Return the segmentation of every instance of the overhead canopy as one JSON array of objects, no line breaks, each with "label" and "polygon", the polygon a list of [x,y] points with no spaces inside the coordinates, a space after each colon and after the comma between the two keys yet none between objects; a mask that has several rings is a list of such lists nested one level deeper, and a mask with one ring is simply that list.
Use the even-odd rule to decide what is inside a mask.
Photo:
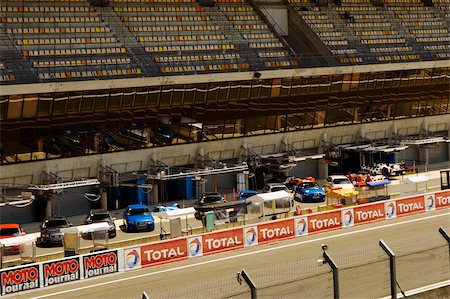
[{"label": "overhead canopy", "polygon": [[404,180],[407,182],[411,182],[415,183],[424,182],[428,181],[428,177],[424,176],[411,176]]},{"label": "overhead canopy", "polygon": [[247,200],[247,202],[257,203],[261,203],[279,200],[287,200],[291,199],[292,195],[289,193],[283,190],[280,191],[272,192],[258,194],[250,197]]},{"label": "overhead canopy", "polygon": [[391,181],[386,179],[384,179],[382,180],[376,181],[366,182],[366,186],[367,184],[368,186],[374,188],[372,187],[377,187],[384,186],[391,183]]},{"label": "overhead canopy", "polygon": [[408,148],[408,146],[406,145],[399,145],[395,146],[395,145],[384,144],[378,145],[367,144],[364,144],[360,145],[349,145],[351,146],[346,145],[341,147],[342,149],[349,150],[357,151],[370,152],[376,153],[381,152],[387,153],[392,152],[396,152],[404,150]]},{"label": "overhead canopy", "polygon": [[160,218],[165,218],[178,217],[188,215],[195,214],[196,212],[195,208],[191,207],[187,207],[189,208],[178,209],[170,210],[159,212],[157,212],[153,213],[153,216],[162,217]]},{"label": "overhead canopy", "polygon": [[3,239],[0,240],[0,246],[5,246],[5,247],[18,245],[23,244],[27,244],[31,243],[36,242],[36,236],[32,234],[26,234],[28,235],[14,237]]},{"label": "overhead canopy", "polygon": [[94,223],[85,225],[75,226],[67,228],[61,228],[61,233],[73,233],[71,234],[80,233],[86,233],[98,231],[108,230],[109,226],[107,222],[100,222],[98,223]]}]

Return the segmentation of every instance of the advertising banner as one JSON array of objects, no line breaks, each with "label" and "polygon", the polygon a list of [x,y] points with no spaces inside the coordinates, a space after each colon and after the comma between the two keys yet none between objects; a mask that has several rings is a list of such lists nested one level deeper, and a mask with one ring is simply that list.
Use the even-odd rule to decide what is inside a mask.
[{"label": "advertising banner", "polygon": [[80,264],[79,257],[74,258],[66,259],[47,262],[42,263],[43,275],[43,287],[79,280],[81,277],[81,269]]},{"label": "advertising banner", "polygon": [[244,227],[243,229],[244,241],[244,246],[247,247],[251,246],[258,245],[258,239],[257,226],[252,226],[248,227]]},{"label": "advertising banner", "polygon": [[388,201],[384,202],[385,219],[392,219],[396,218],[396,205],[395,200],[393,201]]},{"label": "advertising banner", "polygon": [[187,238],[187,243],[188,257],[191,258],[201,256],[203,255],[202,236],[194,236],[196,237],[191,237]]},{"label": "advertising banner", "polygon": [[141,247],[141,263],[142,267],[154,265],[187,259],[187,249],[186,238],[176,239],[153,244],[147,245]]},{"label": "advertising banner", "polygon": [[293,219],[288,219],[286,220],[276,221],[257,225],[258,229],[258,243],[260,244],[283,239],[291,238],[295,237],[294,223]]},{"label": "advertising banner", "polygon": [[424,212],[425,211],[424,200],[424,196],[414,196],[416,197],[407,198],[396,200],[396,213],[398,217],[402,216],[409,215],[416,213]]},{"label": "advertising banner", "polygon": [[355,218],[354,219],[355,226],[356,225],[372,222],[374,221],[385,220],[385,206],[384,202],[380,202],[378,203],[358,206],[353,208]]},{"label": "advertising banner", "polygon": [[295,230],[295,234],[297,237],[302,236],[308,235],[308,221],[307,216],[299,216],[301,217],[296,217],[294,218]]},{"label": "advertising banner", "polygon": [[118,272],[119,267],[118,266],[118,257],[117,250],[112,250],[114,251],[109,251],[105,252],[95,253],[83,256],[82,257],[84,268],[84,278],[86,279],[92,277],[104,275],[113,273]]},{"label": "advertising banner", "polygon": [[22,267],[16,267],[12,269],[1,270],[0,274],[1,288],[1,294],[3,295],[15,293],[28,290],[35,289],[40,287],[39,280],[39,267],[36,263],[35,265],[26,266]]},{"label": "advertising banner", "polygon": [[241,228],[234,229],[216,232],[203,235],[203,254],[205,255],[223,251],[235,249],[244,247],[243,234],[243,229]]},{"label": "advertising banner", "polygon": [[341,210],[342,227],[345,228],[354,226],[354,212],[352,208],[348,209],[345,209]]},{"label": "advertising banner", "polygon": [[425,210],[428,211],[432,211],[436,209],[436,205],[435,196],[434,194],[427,194],[425,195],[424,196]]},{"label": "advertising banner", "polygon": [[435,195],[435,203],[436,209],[450,208],[450,190],[446,190],[446,191],[437,192]]},{"label": "advertising banner", "polygon": [[315,233],[330,230],[341,228],[341,211],[337,210],[338,211],[334,211],[313,215],[308,216],[308,234]]},{"label": "advertising banner", "polygon": [[141,268],[141,251],[140,247],[134,247],[136,248],[132,248],[124,249],[124,270],[126,271],[133,270]]}]

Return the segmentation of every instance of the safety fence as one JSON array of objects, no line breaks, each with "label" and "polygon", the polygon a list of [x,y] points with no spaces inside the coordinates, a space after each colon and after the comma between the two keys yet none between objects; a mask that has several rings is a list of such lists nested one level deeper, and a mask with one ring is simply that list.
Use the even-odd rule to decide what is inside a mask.
[{"label": "safety fence", "polygon": [[[339,229],[421,213],[450,208],[450,190],[427,194],[316,213],[214,232],[124,248],[93,253],[0,270],[1,295],[9,294],[34,289],[126,271],[205,256],[226,251],[244,248]],[[333,296],[333,277],[328,266],[318,267],[317,258],[304,256],[299,252],[298,256],[281,256],[276,266],[250,265],[246,269],[257,285],[260,298],[272,298],[276,297],[289,298],[321,298]],[[341,270],[342,293],[345,298],[359,298],[384,296],[389,288],[389,258],[377,244],[365,244],[360,248],[347,248],[334,254],[333,259]],[[421,271],[430,267],[427,273],[434,273],[429,279],[427,275],[420,276],[420,286],[436,280],[436,273],[440,273],[442,280],[448,279],[448,252],[444,238],[436,233],[436,238],[432,232],[428,232],[414,244],[409,244],[408,240],[416,240],[416,237],[396,236],[394,244],[389,244],[399,256],[399,281],[400,288],[410,289],[415,286],[408,284],[415,271]],[[220,277],[212,277],[206,281],[189,280],[177,282],[177,289],[152,290],[151,298],[199,298],[248,298],[248,288],[243,284],[236,284],[236,269],[226,268]],[[367,294],[369,288],[373,294]],[[409,232],[414,235],[419,232]]]}]

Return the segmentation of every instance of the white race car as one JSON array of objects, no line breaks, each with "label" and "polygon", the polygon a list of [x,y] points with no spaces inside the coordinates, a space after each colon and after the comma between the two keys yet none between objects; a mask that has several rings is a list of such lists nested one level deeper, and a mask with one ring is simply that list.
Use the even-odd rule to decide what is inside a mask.
[{"label": "white race car", "polygon": [[395,163],[395,164],[378,163],[371,166],[362,166],[361,169],[362,172],[368,172],[372,175],[382,175],[386,176],[399,175],[404,174],[405,171],[403,166],[400,164]]}]

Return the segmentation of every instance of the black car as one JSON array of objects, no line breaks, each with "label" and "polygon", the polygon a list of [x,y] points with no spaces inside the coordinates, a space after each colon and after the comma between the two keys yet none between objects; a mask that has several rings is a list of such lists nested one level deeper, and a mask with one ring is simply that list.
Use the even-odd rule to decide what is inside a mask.
[{"label": "black car", "polygon": [[63,216],[53,216],[47,218],[41,223],[40,228],[41,237],[40,238],[40,242],[47,245],[54,244],[62,244],[62,239],[61,228],[67,228],[73,225]]},{"label": "black car", "polygon": [[116,228],[115,221],[114,223],[115,218],[111,217],[110,213],[106,210],[100,209],[93,209],[88,213],[85,219],[84,223],[87,224],[103,222],[107,222],[109,226],[108,231],[109,238],[114,238],[116,235]]},{"label": "black car", "polygon": [[220,203],[225,202],[225,201],[221,195],[219,193],[215,192],[210,192],[203,194],[202,198],[200,198],[197,202],[198,205],[204,205],[212,203]]}]

